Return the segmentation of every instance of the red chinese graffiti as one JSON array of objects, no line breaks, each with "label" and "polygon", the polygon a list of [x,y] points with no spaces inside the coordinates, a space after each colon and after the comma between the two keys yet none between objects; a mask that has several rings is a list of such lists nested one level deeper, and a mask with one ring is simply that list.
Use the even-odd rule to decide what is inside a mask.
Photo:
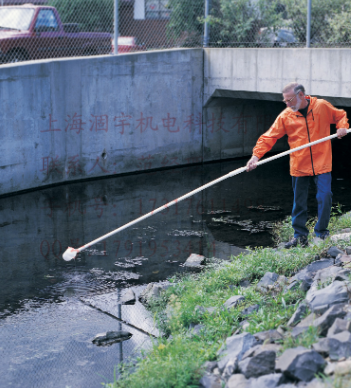
[{"label": "red chinese graffiti", "polygon": [[124,134],[125,130],[125,128],[130,126],[129,120],[133,117],[129,115],[126,115],[122,112],[120,116],[116,116],[114,117],[114,121],[118,120],[116,125],[115,123],[115,127],[120,127],[121,129],[119,133],[122,134]]},{"label": "red chinese graffiti", "polygon": [[41,132],[51,132],[60,131],[62,130],[58,128],[54,128],[53,122],[54,123],[58,121],[59,120],[56,120],[52,119],[52,115],[50,113],[49,115],[49,129],[45,130],[41,130]]},{"label": "red chinese graffiti", "polygon": [[164,128],[167,128],[168,131],[173,133],[178,132],[180,131],[180,129],[178,125],[177,129],[172,129],[175,127],[176,119],[175,117],[170,117],[170,113],[167,113],[167,118],[162,119]]},{"label": "red chinese graffiti", "polygon": [[108,115],[94,115],[92,114],[90,115],[94,118],[89,120],[92,124],[90,128],[90,132],[91,131],[95,130],[96,132],[101,130],[107,132],[108,132]]},{"label": "red chinese graffiti", "polygon": [[42,157],[42,168],[40,171],[47,175],[55,172],[61,175],[62,175],[63,172],[60,160],[59,161],[59,156],[56,156],[55,158],[48,156],[44,157]]},{"label": "red chinese graffiti", "polygon": [[67,118],[69,118],[64,120],[68,123],[65,129],[66,133],[68,130],[72,131],[76,131],[77,135],[78,134],[83,130],[84,130],[83,125],[87,124],[81,120],[82,115],[77,115],[77,113],[73,113],[75,114],[71,117],[70,115],[67,115]]},{"label": "red chinese graffiti", "polygon": [[143,113],[141,111],[140,116],[140,118],[136,120],[138,123],[138,124],[135,129],[138,130],[140,127],[140,133],[144,132],[148,128],[149,128],[154,131],[157,131],[158,129],[158,125],[155,126],[155,128],[152,124],[153,117],[151,116],[147,117],[143,117]]}]

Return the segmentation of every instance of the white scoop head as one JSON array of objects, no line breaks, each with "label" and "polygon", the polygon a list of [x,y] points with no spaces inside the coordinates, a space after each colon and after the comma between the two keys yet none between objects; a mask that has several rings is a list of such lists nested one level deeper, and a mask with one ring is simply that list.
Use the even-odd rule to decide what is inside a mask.
[{"label": "white scoop head", "polygon": [[68,247],[66,251],[64,252],[62,256],[65,261],[70,261],[74,259],[79,251],[78,249],[75,249],[71,247]]}]

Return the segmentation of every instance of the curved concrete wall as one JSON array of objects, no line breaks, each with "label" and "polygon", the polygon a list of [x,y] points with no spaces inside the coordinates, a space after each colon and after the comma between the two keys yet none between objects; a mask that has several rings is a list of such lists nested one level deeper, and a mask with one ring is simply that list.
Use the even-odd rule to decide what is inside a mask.
[{"label": "curved concrete wall", "polygon": [[199,50],[175,50],[137,54],[43,61],[1,66],[0,73],[1,128],[0,163],[1,174],[0,189],[1,194],[68,181],[191,163],[202,160],[202,145],[201,122],[203,74],[203,51]]}]

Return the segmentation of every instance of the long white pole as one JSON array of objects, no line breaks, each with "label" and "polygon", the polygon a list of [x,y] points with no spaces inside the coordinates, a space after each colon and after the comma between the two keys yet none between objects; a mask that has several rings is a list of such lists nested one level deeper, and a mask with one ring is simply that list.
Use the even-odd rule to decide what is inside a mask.
[{"label": "long white pole", "polygon": [[[68,261],[73,259],[77,253],[82,251],[95,244],[113,235],[150,217],[200,192],[201,191],[222,181],[246,171],[246,165],[229,173],[206,184],[176,199],[171,201],[164,205],[122,226],[90,242],[77,249],[71,248],[69,246],[63,255],[64,260]],[[301,150],[337,137],[337,133],[329,136],[295,148],[289,150],[265,159],[258,161],[257,166],[267,163],[292,153]],[[351,129],[348,129],[346,133],[350,133]]]}]

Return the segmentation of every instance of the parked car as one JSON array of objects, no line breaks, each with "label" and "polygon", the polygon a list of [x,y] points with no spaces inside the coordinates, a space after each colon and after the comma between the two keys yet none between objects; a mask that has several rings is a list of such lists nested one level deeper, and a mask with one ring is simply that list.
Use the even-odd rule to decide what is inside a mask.
[{"label": "parked car", "polygon": [[74,23],[63,24],[57,11],[54,7],[44,6],[36,6],[29,4],[20,6],[12,6],[0,7],[0,60],[3,62],[15,62],[33,59],[52,58],[73,56],[90,55],[107,54],[111,52],[110,33],[79,32],[79,25]]},{"label": "parked car", "polygon": [[297,41],[295,37],[292,29],[286,28],[280,28],[275,30],[269,27],[264,27],[259,30],[259,39],[258,43],[263,47],[283,47],[294,46]]},{"label": "parked car", "polygon": [[[146,46],[144,44],[140,43],[138,39],[136,37],[128,36],[119,36],[118,39],[118,53],[123,53],[140,51],[144,51],[146,50]],[[111,39],[112,45],[112,54],[114,51],[114,38]]]}]

